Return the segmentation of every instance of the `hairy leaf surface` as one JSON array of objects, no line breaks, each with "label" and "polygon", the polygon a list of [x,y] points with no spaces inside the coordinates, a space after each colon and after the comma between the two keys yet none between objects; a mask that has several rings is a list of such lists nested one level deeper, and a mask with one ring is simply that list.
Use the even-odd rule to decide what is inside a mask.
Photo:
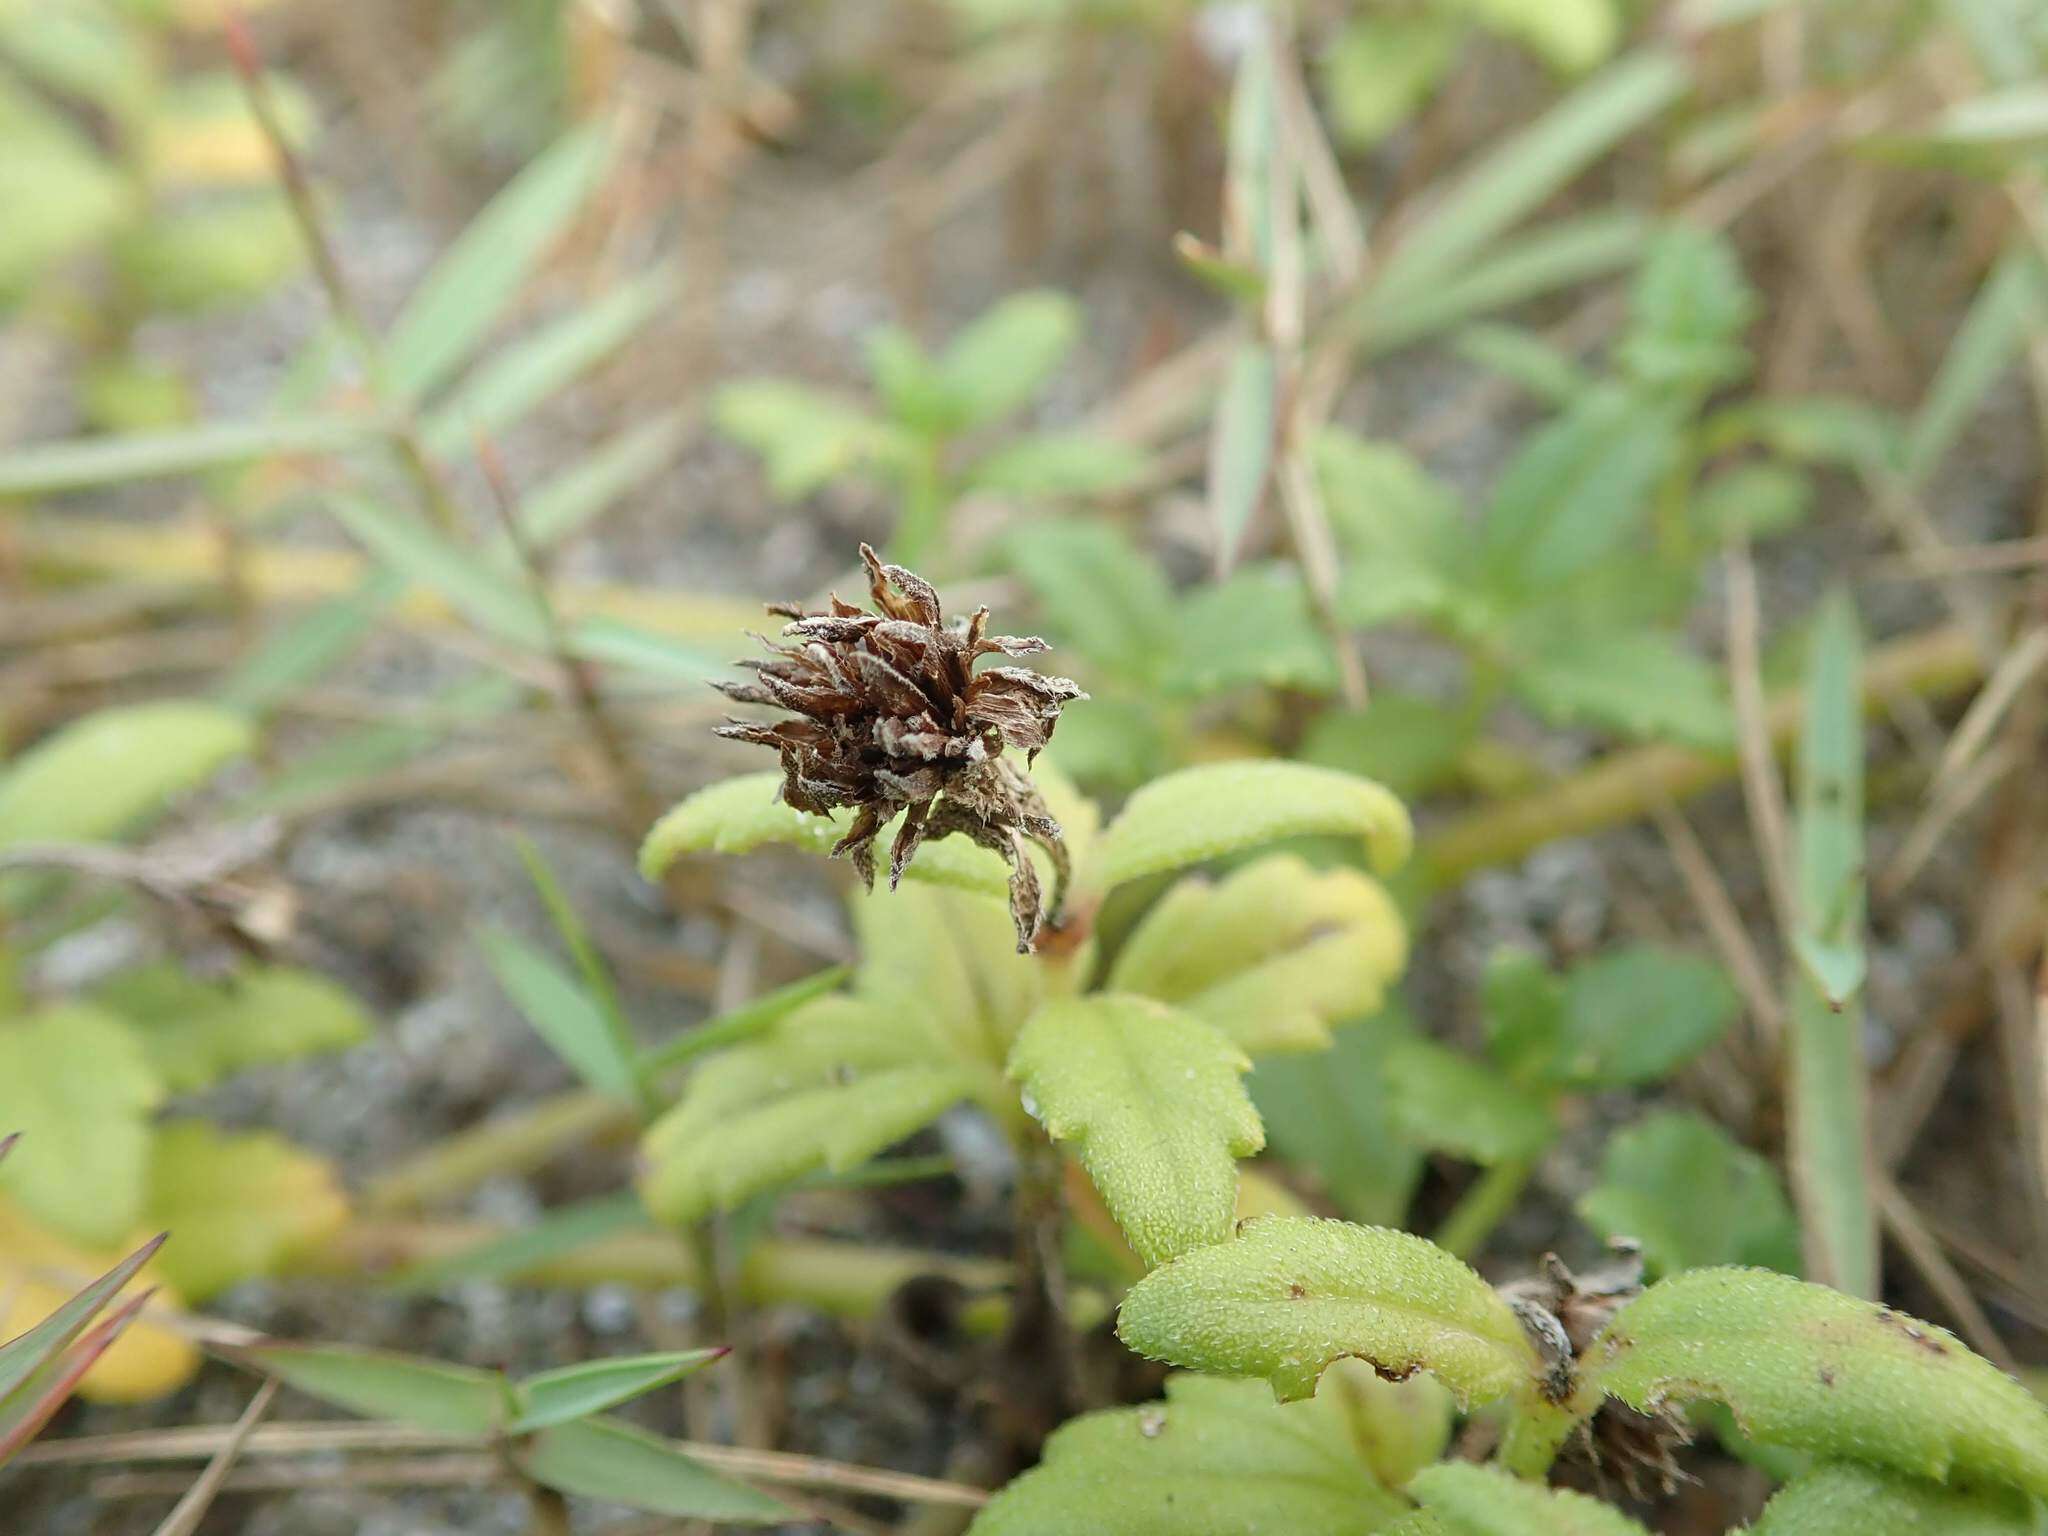
[{"label": "hairy leaf surface", "polygon": [[1413,1234],[1314,1218],[1273,1218],[1249,1223],[1236,1240],[1195,1250],[1139,1281],[1122,1304],[1118,1333],[1130,1347],[1152,1358],[1216,1374],[1265,1377],[1284,1401],[1309,1396],[1327,1365],[1355,1356],[1394,1376],[1424,1369],[1439,1378],[1467,1408],[1511,1394],[1529,1384],[1538,1368],[1535,1355],[1507,1303],[1463,1262]]},{"label": "hairy leaf surface", "polygon": [[1380,1484],[1360,1458],[1343,1407],[1325,1394],[1308,1403],[1280,1404],[1258,1383],[1176,1375],[1168,1381],[1166,1403],[1091,1413],[1063,1425],[1048,1442],[1041,1465],[1012,1482],[975,1518],[969,1536],[1050,1536],[1084,1529],[1094,1536],[1235,1536],[1254,1530],[1284,1531],[1293,1536],[1367,1536],[1398,1515],[1404,1502]]},{"label": "hairy leaf surface", "polygon": [[1283,839],[1312,834],[1363,838],[1374,866],[1384,875],[1404,864],[1413,842],[1408,812],[1392,794],[1376,783],[1332,770],[1281,761],[1259,760],[1217,763],[1181,770],[1138,790],[1103,835],[1093,862],[1092,881],[1103,888]]},{"label": "hairy leaf surface", "polygon": [[1640,1410],[1699,1398],[1726,1402],[1743,1432],[1763,1444],[1861,1460],[1936,1480],[1957,1474],[2008,1481],[2037,1494],[2048,1494],[2048,1408],[1946,1331],[1876,1304],[1766,1270],[1722,1268],[1686,1272],[1661,1281],[1623,1309],[1587,1352],[1589,1379]]},{"label": "hairy leaf surface", "polygon": [[1166,893],[1121,947],[1108,985],[1168,1001],[1216,1026],[1248,1052],[1316,1049],[1330,1043],[1330,1026],[1375,1012],[1406,959],[1406,931],[1391,899],[1375,881],[1346,869],[1318,872],[1298,858],[1280,854],[1244,867],[1220,881],[1185,880]]},{"label": "hairy leaf surface", "polygon": [[1135,994],[1104,993],[1048,1003],[1032,1017],[1018,1037],[1008,1069],[1023,1087],[1027,1105],[1054,1141],[1072,1141],[1105,1203],[1139,1256],[1153,1265],[1228,1236],[1236,1207],[1236,1160],[1264,1147],[1263,1128],[1240,1079],[1251,1063],[1223,1034],[1194,1018]]}]

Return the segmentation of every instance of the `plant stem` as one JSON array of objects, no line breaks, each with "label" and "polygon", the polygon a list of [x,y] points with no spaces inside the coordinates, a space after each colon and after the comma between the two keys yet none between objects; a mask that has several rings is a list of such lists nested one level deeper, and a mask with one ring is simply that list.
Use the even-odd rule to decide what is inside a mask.
[{"label": "plant stem", "polygon": [[1520,1478],[1542,1481],[1567,1439],[1583,1418],[1567,1404],[1554,1404],[1538,1399],[1515,1403],[1495,1459],[1503,1469]]},{"label": "plant stem", "polygon": [[902,564],[921,564],[941,543],[948,500],[942,465],[943,444],[938,438],[923,438],[918,441],[903,489],[903,505],[891,544],[892,558]]},{"label": "plant stem", "polygon": [[394,1216],[458,1198],[492,1175],[527,1172],[548,1161],[568,1146],[629,1139],[639,1124],[631,1105],[580,1089],[547,1099],[437,1142],[374,1180],[361,1195],[360,1208],[375,1216]]},{"label": "plant stem", "polygon": [[[936,1275],[955,1281],[978,1299],[964,1313],[968,1330],[983,1335],[1001,1333],[1012,1313],[1002,1294],[1015,1272],[1007,1261],[830,1239],[764,1237],[751,1245],[737,1269],[734,1292],[754,1304],[797,1303],[836,1317],[869,1318],[909,1279]],[[359,1219],[318,1245],[294,1254],[286,1271],[297,1276],[358,1281],[462,1253],[505,1236],[506,1229],[489,1223]],[[613,1234],[510,1272],[502,1277],[512,1284],[580,1289],[608,1282],[649,1289],[697,1287],[699,1265],[673,1233],[651,1229]],[[1092,1290],[1077,1290],[1067,1297],[1077,1326],[1091,1326],[1108,1314],[1112,1299]]]},{"label": "plant stem", "polygon": [[1440,1247],[1461,1258],[1469,1258],[1478,1251],[1496,1227],[1513,1208],[1533,1170],[1533,1159],[1509,1159],[1489,1166],[1463,1194],[1431,1240]]}]

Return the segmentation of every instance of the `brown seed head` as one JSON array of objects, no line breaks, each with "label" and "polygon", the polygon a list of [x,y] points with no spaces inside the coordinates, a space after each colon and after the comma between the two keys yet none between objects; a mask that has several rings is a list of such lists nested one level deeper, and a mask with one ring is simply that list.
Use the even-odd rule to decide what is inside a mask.
[{"label": "brown seed head", "polygon": [[1039,878],[1024,845],[1034,840],[1051,854],[1056,873],[1052,911],[1057,916],[1069,867],[1059,828],[1027,774],[1003,754],[1005,747],[1024,751],[1027,765],[1048,742],[1064,704],[1086,695],[1072,681],[1010,666],[975,667],[984,655],[1026,656],[1049,648],[1041,638],[986,635],[987,608],[949,626],[932,587],[905,567],[885,564],[863,543],[873,613],[832,596],[822,613],[780,604],[768,610],[789,620],[767,659],[740,663],[756,673],[753,682],[716,684],[730,699],[788,709],[796,718],[767,723],[733,720],[717,734],[776,748],[782,764],[781,798],[800,811],[823,816],[842,806],[855,811],[854,823],[832,852],[849,855],[870,889],[874,878],[873,842],[886,821],[904,815],[889,856],[892,889],[922,841],[958,833],[1001,854],[1011,867],[1010,900],[1021,951],[1031,948],[1045,910]]}]

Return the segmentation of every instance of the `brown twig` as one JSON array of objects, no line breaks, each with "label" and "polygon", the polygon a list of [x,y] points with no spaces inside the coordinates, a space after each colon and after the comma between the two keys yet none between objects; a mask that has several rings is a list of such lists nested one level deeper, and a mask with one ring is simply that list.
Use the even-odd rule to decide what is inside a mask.
[{"label": "brown twig", "polygon": [[208,1465],[157,1528],[154,1536],[192,1536],[222,1488],[277,1393],[279,1382],[273,1377],[262,1383],[246,1409],[213,1451]]}]

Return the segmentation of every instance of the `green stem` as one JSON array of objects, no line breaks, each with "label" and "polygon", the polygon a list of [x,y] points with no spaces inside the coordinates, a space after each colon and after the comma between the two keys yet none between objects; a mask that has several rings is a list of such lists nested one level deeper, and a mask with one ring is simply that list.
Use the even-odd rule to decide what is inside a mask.
[{"label": "green stem", "polygon": [[1500,1466],[1518,1478],[1542,1480],[1582,1416],[1566,1404],[1554,1404],[1539,1398],[1513,1404],[1506,1430],[1495,1458]]},{"label": "green stem", "polygon": [[1464,1259],[1477,1252],[1500,1222],[1513,1208],[1533,1170],[1533,1158],[1503,1160],[1486,1169],[1462,1196],[1432,1239],[1438,1246]]}]

